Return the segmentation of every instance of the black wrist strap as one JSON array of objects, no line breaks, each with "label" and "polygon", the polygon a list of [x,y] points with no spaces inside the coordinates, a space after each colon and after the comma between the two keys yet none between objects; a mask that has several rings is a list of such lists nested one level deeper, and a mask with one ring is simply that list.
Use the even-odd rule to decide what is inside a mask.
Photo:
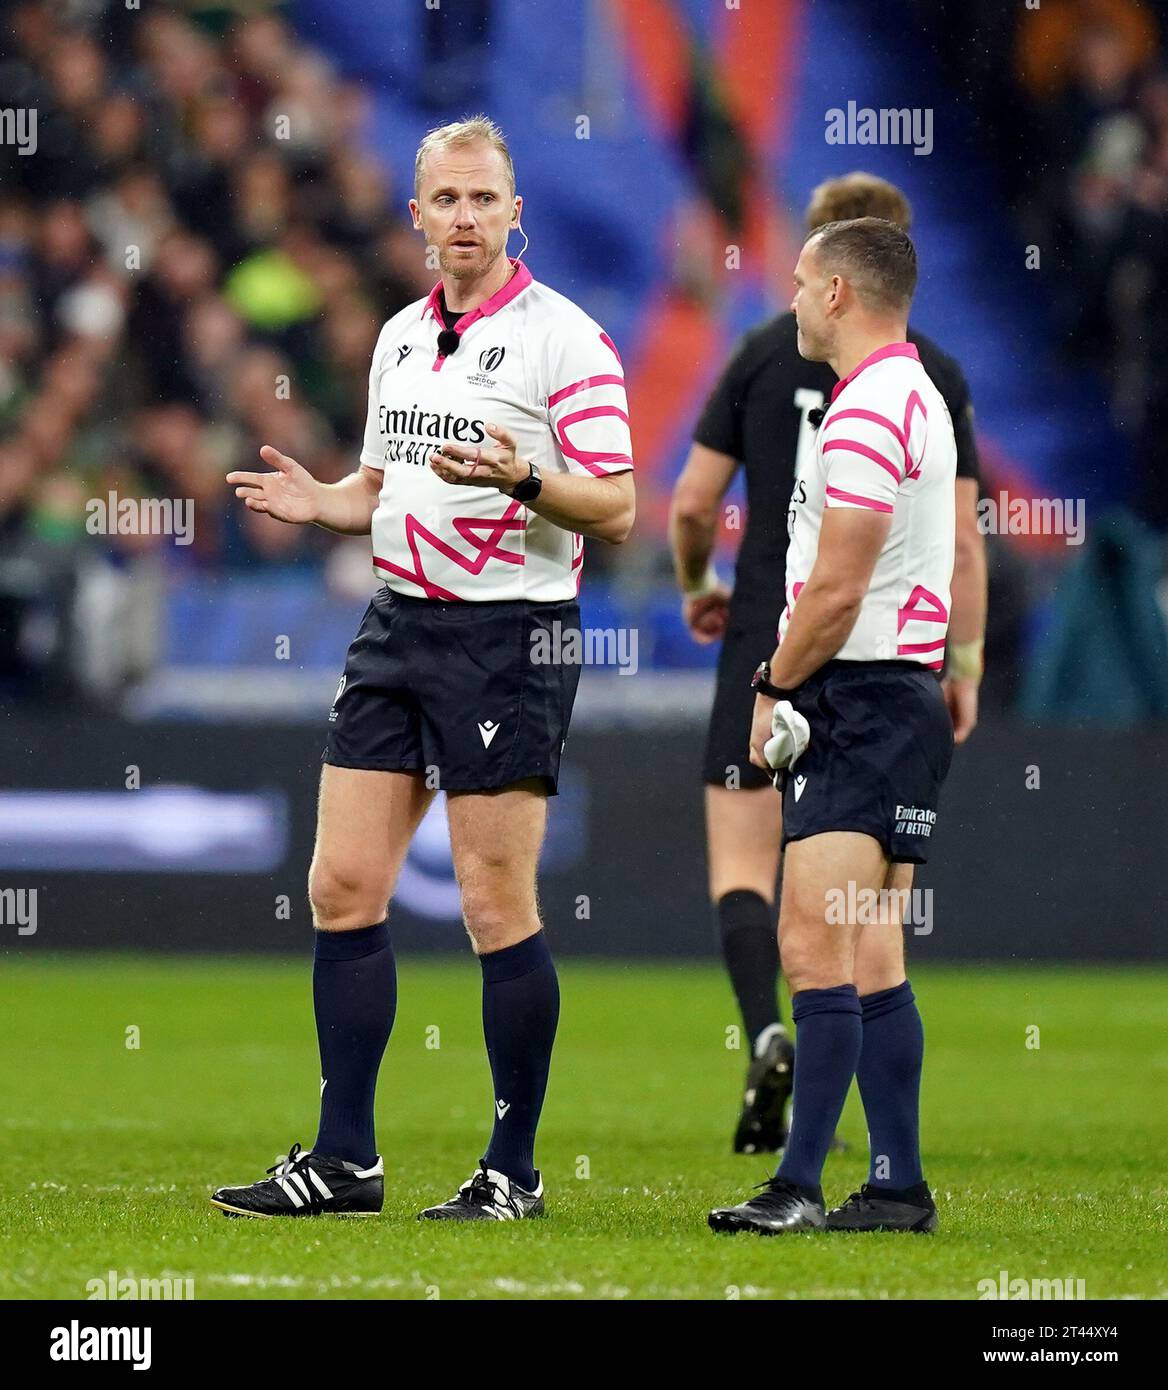
[{"label": "black wrist strap", "polygon": [[794,692],[789,689],[780,688],[766,681],[760,681],[754,688],[757,693],[776,700],[789,700]]},{"label": "black wrist strap", "polygon": [[[505,494],[516,500],[524,501],[534,499],[542,489],[542,477],[536,470],[534,460],[528,460],[529,472],[527,476],[514,485],[510,492]],[[516,497],[516,492],[527,489],[534,479],[538,485],[534,495],[526,498],[522,496]]]}]

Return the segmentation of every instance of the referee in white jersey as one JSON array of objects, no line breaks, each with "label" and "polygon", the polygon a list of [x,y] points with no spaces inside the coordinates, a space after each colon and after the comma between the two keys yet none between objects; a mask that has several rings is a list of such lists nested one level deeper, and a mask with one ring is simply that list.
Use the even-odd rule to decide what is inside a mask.
[{"label": "referee in white jersey", "polygon": [[[794,299],[799,353],[829,363],[838,378],[812,450],[798,465],[788,516],[786,591],[777,650],[756,672],[750,761],[777,770],[783,789],[784,874],[780,915],[780,950],[797,1029],[792,1126],[778,1171],[759,1195],[708,1216],[714,1231],[774,1234],[821,1229],[931,1231],[937,1213],[921,1168],[918,1108],[923,1046],[921,1020],[905,973],[900,910],[916,865],[926,860],[955,735],[938,679],[944,660],[954,559],[956,443],[948,408],[905,335],[918,267],[908,233],[883,218],[831,222],[809,235],[796,266]],[[858,1192],[827,1213],[821,1187],[822,1168],[853,1076],[857,1076],[871,1147],[871,1178]]]},{"label": "referee in white jersey", "polygon": [[[749,1154],[782,1150],[786,1141],[786,1114],[793,1078],[793,1047],[779,1011],[776,882],[780,867],[781,805],[768,775],[749,764],[749,730],[754,694],[749,685],[760,659],[772,650],[782,599],[789,501],[797,462],[815,446],[816,426],[836,380],[828,363],[807,361],[798,351],[796,317],[788,309],[745,334],[705,404],[684,469],[675,483],[670,525],[675,568],[683,595],[683,616],[696,642],[722,641],[702,767],[710,896],[723,955],[749,1044],[749,1059],[733,1150]],[[951,412],[957,445],[955,553],[946,676],[942,684],[959,746],[976,725],[986,605],[985,539],[978,527],[979,468],[970,391],[959,363],[910,323],[906,334]],[[829,222],[877,215],[910,230],[912,210],[901,189],[871,174],[857,171],[818,184],[808,203],[806,234]],[[739,539],[732,586],[723,585],[711,563],[723,497],[739,469],[746,485],[746,522]]]},{"label": "referee in white jersey", "polygon": [[376,1215],[383,1205],[383,1167],[374,1134],[374,1086],[394,1019],[397,983],[386,909],[411,838],[437,790],[446,792],[452,853],[465,924],[482,968],[484,1034],[493,1080],[491,1139],[475,1171],[450,1200],[421,1212],[427,1219],[512,1220],[543,1213],[543,1184],[534,1164],[534,1144],[558,1018],[558,984],[536,904],[536,867],[579,676],[578,666],[534,660],[578,625],[583,536],[620,544],[632,528],[635,504],[627,406],[620,355],[599,325],[505,254],[509,230],[520,227],[522,207],[505,138],[484,116],[430,131],[417,151],[412,221],[438,255],[442,278],[428,297],[401,311],[382,328],[370,371],[368,419],[358,472],[329,486],[269,445],[260,453],[275,472],[228,474],[245,506],[289,523],[314,523],[344,534],[372,534],[373,566],[385,583],[373,599],[350,650],[330,718],[309,892],[316,929],[313,992],[321,1062],[321,1120],[311,1151],[296,1145],[266,1180],[217,1190],[211,1200],[227,1213],[247,1216]]}]

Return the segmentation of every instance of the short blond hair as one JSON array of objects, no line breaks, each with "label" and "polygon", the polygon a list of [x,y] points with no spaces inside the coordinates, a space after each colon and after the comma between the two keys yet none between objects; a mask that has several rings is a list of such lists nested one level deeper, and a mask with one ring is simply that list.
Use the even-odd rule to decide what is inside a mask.
[{"label": "short blond hair", "polygon": [[487,143],[502,156],[510,186],[511,194],[515,194],[515,179],[513,163],[507,142],[500,128],[483,113],[433,129],[425,135],[418,148],[415,163],[415,197],[420,191],[425,159],[433,153],[481,142]]},{"label": "short blond hair", "polygon": [[906,232],[910,229],[912,220],[911,206],[901,190],[886,180],[868,173],[856,171],[822,182],[813,190],[806,212],[806,223],[808,232],[832,222],[874,217],[890,221]]}]

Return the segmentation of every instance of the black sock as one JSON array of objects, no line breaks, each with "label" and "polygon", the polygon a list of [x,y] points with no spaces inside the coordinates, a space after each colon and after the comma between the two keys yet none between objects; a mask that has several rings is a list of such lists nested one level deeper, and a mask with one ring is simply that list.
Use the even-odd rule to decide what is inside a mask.
[{"label": "black sock", "polygon": [[559,989],[555,966],[542,931],[512,946],[479,956],[483,979],[482,1015],[484,1035],[494,1083],[495,1121],[484,1163],[529,1190],[535,1189],[534,1140],[545,1093],[559,1013]]},{"label": "black sock", "polygon": [[884,1189],[911,1189],[922,1181],[919,1141],[919,1094],[924,1045],[923,1027],[908,980],[897,987],[862,996],[860,1002],[863,1012],[863,1043],[857,1070],[857,1079],[866,1117],[870,1148],[869,1184]]},{"label": "black sock", "polygon": [[745,1027],[752,1046],[764,1029],[780,1022],[777,988],[779,972],[779,954],[774,906],[753,890],[737,889],[724,894],[717,902],[717,911],[723,954]]},{"label": "black sock", "polygon": [[776,1175],[812,1192],[819,1192],[823,1168],[860,1055],[863,1032],[861,1008],[855,985],[849,984],[829,988],[801,990],[792,996],[792,1013],[796,1028],[792,1121],[785,1151]]},{"label": "black sock", "polygon": [[321,1063],[322,1088],[319,1132],[313,1150],[370,1168],[377,1158],[374,1124],[374,1098],[378,1069],[392,1028],[396,1007],[396,968],[386,920],[377,924],[348,931],[317,931],[313,976],[313,994]]}]

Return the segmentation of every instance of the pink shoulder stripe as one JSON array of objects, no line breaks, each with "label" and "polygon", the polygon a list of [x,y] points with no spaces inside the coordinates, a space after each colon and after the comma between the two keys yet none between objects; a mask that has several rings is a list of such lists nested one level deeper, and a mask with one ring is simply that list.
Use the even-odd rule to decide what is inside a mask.
[{"label": "pink shoulder stripe", "polygon": [[842,419],[852,418],[860,419],[877,424],[889,430],[900,445],[904,448],[906,441],[904,433],[894,422],[879,413],[863,408],[856,407],[842,410],[832,414],[828,422],[829,426]]},{"label": "pink shoulder stripe", "polygon": [[906,478],[912,473],[912,462],[909,452],[907,432],[885,416],[865,408],[856,407],[845,409],[833,414],[827,423],[829,427],[839,420],[849,418],[860,419],[887,429],[897,441],[904,458],[904,469]]},{"label": "pink shoulder stripe", "polygon": [[825,490],[827,497],[868,509],[888,514],[893,513],[894,509],[891,504],[886,503],[841,490],[828,485]]},{"label": "pink shoulder stripe", "polygon": [[617,362],[623,367],[623,362],[619,352],[615,344],[608,334],[602,330],[600,333],[600,339],[606,345],[616,358]]},{"label": "pink shoulder stripe", "polygon": [[831,440],[823,445],[823,454],[833,450],[843,450],[857,454],[877,464],[888,472],[899,485],[901,479],[901,475],[895,466],[890,461],[877,451],[857,441],[849,440]]},{"label": "pink shoulder stripe", "polygon": [[625,383],[622,376],[610,374],[587,377],[561,388],[550,395],[548,399],[548,405],[549,409],[560,401],[580,392],[596,387],[607,385],[617,385],[623,387]]}]

